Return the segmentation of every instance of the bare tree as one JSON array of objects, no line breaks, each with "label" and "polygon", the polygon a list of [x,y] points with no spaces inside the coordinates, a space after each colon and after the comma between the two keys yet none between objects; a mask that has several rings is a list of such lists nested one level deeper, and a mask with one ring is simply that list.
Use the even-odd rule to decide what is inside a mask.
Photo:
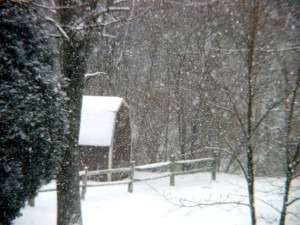
[{"label": "bare tree", "polygon": [[[286,96],[291,96],[291,91],[286,95],[283,91],[280,74],[273,66],[277,61],[276,56],[272,53],[278,51],[292,51],[297,49],[290,48],[278,49],[278,45],[283,41],[276,34],[282,27],[279,17],[274,17],[277,5],[268,3],[264,1],[239,1],[234,8],[232,4],[236,3],[222,4],[217,12],[225,21],[224,28],[218,32],[224,33],[219,38],[216,32],[214,41],[205,43],[208,54],[215,54],[221,65],[217,73],[214,69],[208,75],[208,81],[205,86],[199,85],[198,93],[206,103],[222,140],[217,143],[217,147],[231,156],[229,163],[236,162],[242,170],[248,184],[249,205],[252,224],[256,224],[257,216],[255,200],[255,177],[261,171],[265,174],[270,174],[267,167],[273,164],[265,159],[276,157],[277,163],[275,169],[271,174],[278,174],[285,163],[281,163],[284,156],[280,153],[280,140],[284,137],[277,138],[278,134],[272,134],[269,128],[271,124],[276,125],[283,117],[276,112],[283,106]],[[290,147],[286,148],[288,177],[297,168],[297,150],[293,150],[292,157]],[[269,151],[259,150],[263,148],[274,147],[275,151]],[[205,65],[209,63],[207,55],[202,65],[205,71]],[[286,107],[295,114],[292,104]],[[286,187],[290,187],[291,179],[287,178]],[[297,56],[293,55],[287,61],[294,61]],[[218,90],[219,96],[213,95],[212,90]],[[294,117],[288,116],[287,124]],[[238,8],[233,12],[227,9]],[[268,75],[271,67],[272,77]],[[290,102],[295,99],[289,97]],[[296,197],[291,203],[297,201]],[[291,169],[288,165],[294,165]],[[290,195],[286,192],[285,197]],[[281,119],[275,118],[279,115]],[[263,156],[269,154],[268,158]],[[293,148],[297,149],[297,144]]]},{"label": "bare tree", "polygon": [[288,213],[288,207],[300,200],[300,197],[295,197],[291,199],[291,192],[292,184],[293,180],[299,177],[300,153],[300,144],[299,135],[298,137],[294,134],[299,133],[299,121],[295,117],[299,116],[299,106],[296,105],[299,100],[300,74],[300,67],[295,79],[291,80],[289,85],[292,89],[290,93],[288,93],[286,100],[286,134],[285,153],[286,161],[285,180],[283,202],[283,206],[281,212],[280,220],[279,225],[286,225],[286,217]]}]

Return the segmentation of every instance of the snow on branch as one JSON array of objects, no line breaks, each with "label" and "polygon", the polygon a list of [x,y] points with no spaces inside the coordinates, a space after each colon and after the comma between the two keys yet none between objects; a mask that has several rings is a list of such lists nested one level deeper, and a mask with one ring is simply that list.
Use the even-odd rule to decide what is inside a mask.
[{"label": "snow on branch", "polygon": [[[85,21],[88,20],[94,19],[105,13],[109,12],[110,11],[130,11],[130,7],[124,6],[111,6],[111,7],[100,9],[95,10],[90,13],[82,18],[79,19],[81,20],[76,21],[75,25],[76,24],[80,24]],[[98,25],[84,26],[78,27],[77,30],[80,30],[86,28],[90,28],[94,27],[99,26],[99,23]],[[100,27],[102,25],[107,25],[105,24],[100,24]]]},{"label": "snow on branch", "polygon": [[254,51],[269,52],[275,52],[290,51],[296,51],[294,50],[298,51],[300,50],[300,46],[296,46],[294,47],[290,47],[278,49],[254,49]]},{"label": "snow on branch", "polygon": [[[117,23],[126,21],[125,22],[131,21],[143,16],[145,14],[153,7],[148,7],[141,13],[135,16],[132,16],[132,15],[128,18],[117,18],[119,19],[112,18],[111,21],[101,22],[97,22],[99,23],[83,26],[78,26],[77,25],[76,30],[80,31],[79,30],[94,28],[102,26],[103,27],[111,25]],[[88,19],[91,19],[96,18],[102,14],[111,11],[119,11],[130,10],[130,8],[128,7],[108,7],[110,8],[100,9],[102,10],[97,10],[91,13],[85,17],[76,22],[75,24],[80,24],[84,21]]]},{"label": "snow on branch", "polygon": [[[264,48],[258,49],[254,49],[254,51],[263,52],[271,53],[274,52],[292,51],[298,51],[300,50],[300,46],[296,46],[294,47],[290,47],[278,49],[262,49]],[[246,52],[249,50],[247,49],[226,49],[220,48],[208,47],[208,49],[218,51],[232,53],[242,52]]]},{"label": "snow on branch", "polygon": [[127,19],[125,19],[123,20],[129,21],[134,20],[143,16],[153,8],[150,6],[148,7],[143,11],[137,15],[133,16],[133,14],[129,16],[131,17]]},{"label": "snow on branch", "polygon": [[82,16],[78,21],[77,20],[75,24],[80,24],[85,21],[88,20],[95,18],[96,18],[102,14],[108,11],[106,10],[108,9],[100,9],[102,10],[97,10],[93,11],[87,15],[86,14],[83,18]]},{"label": "snow on branch", "polygon": [[58,38],[62,38],[62,36],[58,34],[48,34],[49,37]]},{"label": "snow on branch", "polygon": [[30,4],[34,5],[33,6],[49,10],[53,11],[54,9],[54,11],[59,10],[63,10],[76,8],[81,7],[87,6],[87,4],[82,4],[71,6],[51,6],[41,5],[36,3],[32,1],[30,1]]},{"label": "snow on branch", "polygon": [[105,28],[107,27],[105,27],[103,28],[103,32],[102,36],[105,37],[111,38],[115,39],[117,36],[117,35],[108,34]]},{"label": "snow on branch", "polygon": [[58,30],[63,36],[64,37],[68,40],[70,40],[70,39],[67,34],[58,22],[49,17],[45,17],[46,20],[54,24],[55,26]]},{"label": "snow on branch", "polygon": [[112,3],[114,4],[123,3],[121,2],[126,2],[126,0],[116,0]]},{"label": "snow on branch", "polygon": [[89,79],[89,78],[98,76],[102,75],[106,75],[108,73],[102,72],[96,71],[98,72],[92,73],[86,73],[84,77],[85,79]]},{"label": "snow on branch", "polygon": [[112,11],[130,11],[130,7],[126,6],[111,6],[107,8],[109,9],[107,10]]},{"label": "snow on branch", "polygon": [[201,7],[205,6],[219,2],[219,0],[212,0],[208,2],[188,2],[190,3],[181,2],[173,1],[169,0],[171,1],[166,1],[166,3],[180,5],[186,6],[197,7]]}]

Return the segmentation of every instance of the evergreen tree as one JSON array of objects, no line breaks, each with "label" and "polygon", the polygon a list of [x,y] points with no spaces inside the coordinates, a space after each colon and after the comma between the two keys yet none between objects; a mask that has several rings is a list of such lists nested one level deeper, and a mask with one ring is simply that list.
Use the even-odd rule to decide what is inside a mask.
[{"label": "evergreen tree", "polygon": [[0,1],[0,122],[0,224],[10,224],[13,219],[20,214],[20,210],[27,200],[34,197],[42,183],[50,181],[55,175],[59,164],[60,154],[63,147],[65,130],[64,121],[66,117],[63,110],[65,97],[60,87],[61,77],[54,71],[55,57],[51,43],[47,36],[46,30],[39,21],[36,13],[26,5],[11,1]]}]

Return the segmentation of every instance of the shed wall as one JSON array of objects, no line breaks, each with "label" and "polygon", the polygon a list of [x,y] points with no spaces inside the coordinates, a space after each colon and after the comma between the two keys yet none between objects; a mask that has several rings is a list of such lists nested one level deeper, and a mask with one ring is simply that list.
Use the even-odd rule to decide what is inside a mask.
[{"label": "shed wall", "polygon": [[129,112],[128,108],[127,108],[122,105],[120,109],[117,114],[115,131],[114,136],[114,141],[113,162],[113,168],[117,168],[126,167],[130,166],[131,146],[131,130],[130,123]]},{"label": "shed wall", "polygon": [[[103,170],[108,169],[108,163],[109,147],[86,146],[85,146],[80,146],[79,149],[79,157],[78,155],[79,163],[79,169],[84,171],[84,167],[87,166],[89,171],[98,170]],[[96,178],[92,180],[98,180],[103,181],[107,180],[107,176],[105,175],[100,175],[102,176],[93,177]]]}]

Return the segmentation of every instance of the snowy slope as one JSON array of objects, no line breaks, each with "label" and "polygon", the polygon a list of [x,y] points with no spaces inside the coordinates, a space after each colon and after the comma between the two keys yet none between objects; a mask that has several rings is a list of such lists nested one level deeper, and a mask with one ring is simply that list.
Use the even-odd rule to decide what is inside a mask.
[{"label": "snowy slope", "polygon": [[[202,173],[193,175],[179,176],[176,177],[176,187],[170,187],[168,178],[145,182],[135,182],[133,194],[127,193],[127,185],[96,187],[88,188],[86,198],[82,203],[82,209],[84,225],[116,225],[120,224],[125,225],[163,225],[197,225],[201,224],[208,225],[246,225],[250,224],[249,213],[248,207],[240,204],[235,204],[215,205],[203,207],[179,207],[183,204],[190,206],[200,202],[210,204],[217,201],[226,202],[234,202],[247,203],[246,192],[246,184],[243,178],[238,176],[223,174],[218,174],[217,181],[210,181],[211,173]],[[281,191],[282,180],[275,178],[258,178],[256,184],[257,190],[257,198],[258,220],[258,224],[278,224],[278,213],[275,208],[280,209],[281,203],[280,195]],[[36,200],[36,208],[27,207],[22,211],[23,216],[15,220],[15,225],[54,225],[56,222],[56,199],[55,192],[44,192],[39,194]],[[287,225],[296,225],[300,222],[294,217],[290,216]],[[294,212],[299,214],[300,210],[299,202],[293,208]],[[295,185],[300,185],[299,179]],[[300,192],[297,193],[299,197]]]}]

